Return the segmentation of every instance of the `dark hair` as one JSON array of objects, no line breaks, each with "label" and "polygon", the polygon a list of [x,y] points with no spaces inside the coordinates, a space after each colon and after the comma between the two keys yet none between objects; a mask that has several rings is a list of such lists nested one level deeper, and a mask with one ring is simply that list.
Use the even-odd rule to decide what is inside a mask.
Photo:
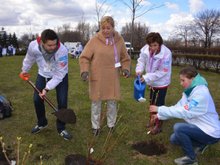
[{"label": "dark hair", "polygon": [[50,29],[47,29],[45,30],[41,33],[41,39],[43,43],[46,43],[47,40],[57,40],[58,43],[58,37],[56,33],[54,33],[56,32]]},{"label": "dark hair", "polygon": [[153,32],[149,33],[146,37],[146,41],[149,46],[151,43],[157,42],[160,46],[163,44],[163,40],[160,34],[155,32]]},{"label": "dark hair", "polygon": [[188,66],[182,69],[181,70],[179,73],[179,75],[183,75],[187,77],[189,79],[196,77],[198,73],[196,69],[195,68],[191,66]]}]

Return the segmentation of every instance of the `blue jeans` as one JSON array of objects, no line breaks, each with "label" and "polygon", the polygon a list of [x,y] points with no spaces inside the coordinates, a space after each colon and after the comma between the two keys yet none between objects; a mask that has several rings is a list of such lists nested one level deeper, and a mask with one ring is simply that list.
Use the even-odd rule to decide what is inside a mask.
[{"label": "blue jeans", "polygon": [[174,133],[170,136],[170,140],[172,144],[180,145],[187,156],[191,158],[191,159],[195,159],[196,157],[196,155],[194,151],[194,147],[203,147],[207,145],[216,143],[220,139],[212,137],[203,132],[202,130],[195,125],[187,123],[176,123],[174,126]]},{"label": "blue jeans", "polygon": [[[67,73],[65,77],[64,77],[62,82],[60,82],[56,88],[56,94],[58,106],[58,110],[63,108],[66,109],[67,107],[68,86],[68,75]],[[44,126],[48,124],[45,113],[45,109],[44,100],[40,98],[39,94],[35,91],[34,94],[34,99],[35,111],[37,116],[38,122],[38,126]],[[47,81],[51,80],[49,79],[47,79],[38,74],[36,81],[36,87],[41,91],[45,88]],[[56,122],[57,130],[59,133],[63,130],[65,129],[65,123],[57,119]]]}]

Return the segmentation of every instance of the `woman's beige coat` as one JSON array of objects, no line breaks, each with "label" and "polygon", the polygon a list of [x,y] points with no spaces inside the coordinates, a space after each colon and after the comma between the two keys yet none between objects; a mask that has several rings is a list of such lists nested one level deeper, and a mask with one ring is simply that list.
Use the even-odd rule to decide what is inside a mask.
[{"label": "woman's beige coat", "polygon": [[89,88],[90,98],[92,101],[103,100],[120,100],[120,94],[119,71],[120,69],[124,70],[125,69],[130,71],[130,57],[127,52],[124,42],[123,38],[116,32],[114,32],[114,40],[117,50],[118,54],[121,65],[121,68],[115,68],[115,60],[114,47],[112,43],[110,42],[107,43],[105,38],[102,35],[100,31],[92,38],[90,40],[86,45],[79,59],[80,69],[81,74],[84,72],[89,72]]}]

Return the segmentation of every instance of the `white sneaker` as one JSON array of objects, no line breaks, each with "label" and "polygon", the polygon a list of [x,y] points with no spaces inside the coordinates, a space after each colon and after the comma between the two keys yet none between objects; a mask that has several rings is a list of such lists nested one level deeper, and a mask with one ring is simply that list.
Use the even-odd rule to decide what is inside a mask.
[{"label": "white sneaker", "polygon": [[71,140],[72,138],[72,136],[65,130],[62,131],[58,134],[61,136],[66,140]]},{"label": "white sneaker", "polygon": [[189,156],[183,156],[185,157],[181,157],[174,160],[174,162],[178,165],[198,165],[198,163],[196,159],[194,159],[194,160],[188,157]]}]

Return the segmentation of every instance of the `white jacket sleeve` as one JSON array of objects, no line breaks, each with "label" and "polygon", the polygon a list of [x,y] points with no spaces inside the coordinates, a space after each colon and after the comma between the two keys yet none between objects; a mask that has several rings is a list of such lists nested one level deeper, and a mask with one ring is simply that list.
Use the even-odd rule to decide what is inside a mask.
[{"label": "white jacket sleeve", "polygon": [[23,61],[22,70],[22,72],[26,72],[27,73],[31,68],[36,61],[36,58],[34,54],[32,49],[33,49],[32,43],[31,45],[30,43],[25,57]]},{"label": "white jacket sleeve", "polygon": [[171,62],[172,64],[171,54],[167,55],[165,56],[167,57],[163,57],[165,58],[160,60],[162,60],[160,64],[159,63],[159,67],[155,72],[149,73],[145,73],[147,74],[143,75],[143,77],[145,80],[147,84],[151,84],[150,83],[155,81],[164,77],[168,74],[170,74],[171,70]]},{"label": "white jacket sleeve", "polygon": [[205,114],[207,111],[208,103],[208,99],[204,94],[204,92],[202,95],[202,91],[198,91],[198,90],[194,92],[191,97],[187,99],[185,95],[182,98],[175,106],[166,107],[168,106],[162,106],[158,108],[158,118],[161,120],[165,120],[171,118],[190,119]]},{"label": "white jacket sleeve", "polygon": [[145,53],[141,52],[137,61],[136,69],[136,73],[141,72],[139,73],[143,73],[143,72],[145,69],[147,59],[147,55]]},{"label": "white jacket sleeve", "polygon": [[62,82],[63,79],[68,72],[68,54],[67,49],[66,51],[62,51],[60,57],[59,55],[57,61],[56,59],[56,64],[54,73],[52,74],[54,74],[51,80],[47,82],[46,87],[46,89],[51,90],[55,88],[60,82]]}]

